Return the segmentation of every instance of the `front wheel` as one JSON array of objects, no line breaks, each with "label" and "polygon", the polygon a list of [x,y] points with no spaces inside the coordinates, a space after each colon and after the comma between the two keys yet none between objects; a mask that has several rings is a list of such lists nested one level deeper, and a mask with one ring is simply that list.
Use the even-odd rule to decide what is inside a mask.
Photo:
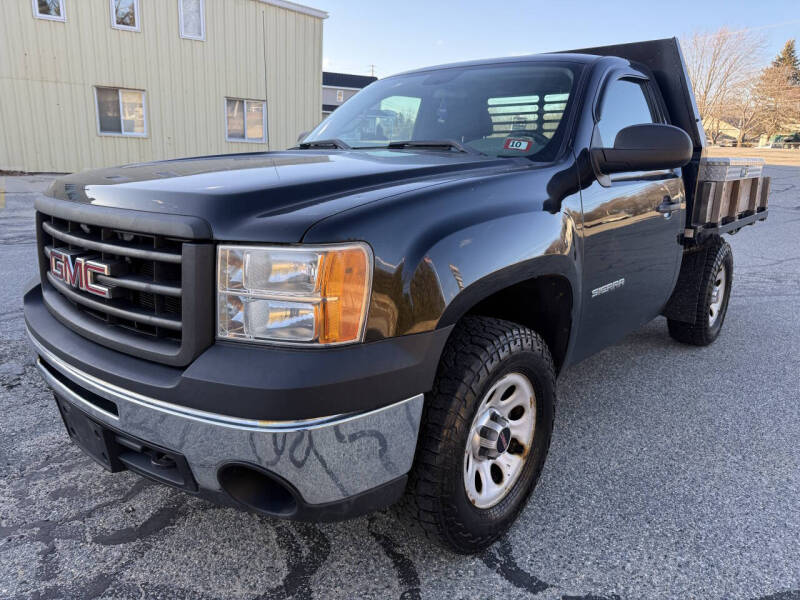
[{"label": "front wheel", "polygon": [[543,339],[531,330],[511,322],[483,317],[467,317],[456,327],[444,351],[433,389],[426,399],[416,458],[402,507],[415,518],[430,537],[459,553],[479,552],[489,546],[507,530],[523,507],[538,479],[548,450],[553,426],[555,395],[555,372],[551,356]]}]

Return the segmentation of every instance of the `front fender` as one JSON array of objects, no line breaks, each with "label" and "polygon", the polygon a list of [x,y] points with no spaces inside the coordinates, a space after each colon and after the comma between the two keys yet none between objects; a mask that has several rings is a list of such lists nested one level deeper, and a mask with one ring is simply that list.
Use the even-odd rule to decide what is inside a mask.
[{"label": "front fender", "polygon": [[367,241],[373,248],[375,267],[367,325],[366,341],[433,330],[453,324],[477,302],[507,286],[542,275],[558,275],[568,280],[574,291],[573,297],[579,299],[575,224],[567,211],[554,213],[544,210],[544,193],[555,169],[527,169],[499,176],[453,181],[412,193],[400,195],[327,218],[311,228],[303,241],[309,243],[355,240]]}]

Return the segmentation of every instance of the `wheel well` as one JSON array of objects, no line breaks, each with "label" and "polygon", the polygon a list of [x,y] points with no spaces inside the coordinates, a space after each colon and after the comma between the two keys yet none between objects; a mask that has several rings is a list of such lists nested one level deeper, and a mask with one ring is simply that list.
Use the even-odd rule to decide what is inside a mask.
[{"label": "wheel well", "polygon": [[567,350],[571,327],[572,300],[572,290],[568,280],[559,276],[543,276],[521,282],[498,291],[484,299],[470,309],[466,314],[498,318],[518,323],[535,331],[543,337],[549,348],[557,370],[561,369]]}]

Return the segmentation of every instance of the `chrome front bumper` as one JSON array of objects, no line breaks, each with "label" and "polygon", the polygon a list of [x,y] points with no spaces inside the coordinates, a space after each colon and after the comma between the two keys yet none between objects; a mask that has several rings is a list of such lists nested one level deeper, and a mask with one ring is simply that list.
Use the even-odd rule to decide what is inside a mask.
[{"label": "chrome front bumper", "polygon": [[[45,380],[58,396],[76,406],[96,420],[118,430],[181,454],[185,457],[200,488],[215,492],[222,491],[216,474],[222,465],[233,462],[254,464],[287,480],[309,505],[337,502],[395,480],[408,472],[413,462],[423,403],[422,394],[373,411],[296,421],[262,421],[242,419],[187,408],[125,390],[75,368],[50,352],[29,333],[29,338],[39,356],[38,367]],[[93,393],[116,404],[118,414],[111,414],[89,399]],[[70,387],[54,376],[51,369],[74,384]],[[225,399],[220,397],[220,406],[224,406]],[[81,396],[80,389],[90,393]]]}]

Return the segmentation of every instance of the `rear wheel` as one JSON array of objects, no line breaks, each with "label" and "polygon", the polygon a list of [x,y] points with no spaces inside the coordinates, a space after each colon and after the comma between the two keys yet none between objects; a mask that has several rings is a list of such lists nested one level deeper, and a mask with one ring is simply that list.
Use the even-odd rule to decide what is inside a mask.
[{"label": "rear wheel", "polygon": [[709,345],[718,337],[727,312],[733,276],[733,259],[730,244],[717,237],[707,251],[705,260],[697,267],[702,270],[698,292],[696,313],[694,324],[668,318],[668,328],[670,336],[683,343],[700,346]]},{"label": "rear wheel", "polygon": [[417,520],[428,535],[456,552],[465,553],[479,552],[499,538],[513,522],[536,484],[548,450],[553,426],[555,391],[555,371],[547,346],[538,334],[513,322],[482,317],[467,317],[455,329],[444,352],[433,390],[427,397],[416,457],[406,497],[401,506]]}]

